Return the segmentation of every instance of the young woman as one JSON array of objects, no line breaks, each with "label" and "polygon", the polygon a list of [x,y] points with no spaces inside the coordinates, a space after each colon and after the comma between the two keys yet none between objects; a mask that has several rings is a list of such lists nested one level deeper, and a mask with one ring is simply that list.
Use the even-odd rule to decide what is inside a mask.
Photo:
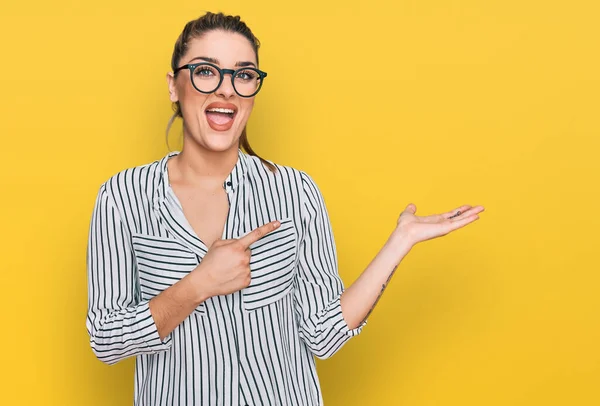
[{"label": "young woman", "polygon": [[89,299],[87,326],[95,355],[109,365],[136,355],[134,404],[144,405],[323,405],[314,357],[328,358],[359,332],[402,259],[416,243],[444,235],[476,220],[483,207],[466,205],[443,214],[419,217],[413,204],[407,205],[384,246],[356,281],[345,290],[338,273],[336,248],[323,196],[312,178],[305,172],[259,158],[250,147],[245,129],[256,96],[268,75],[258,68],[258,40],[239,17],[209,13],[187,24],[176,42],[172,59],[172,71],[167,74],[168,87],[175,114],[183,120],[184,135],[182,151],[169,153],[158,161],[120,171],[101,185],[92,215],[87,256]]}]

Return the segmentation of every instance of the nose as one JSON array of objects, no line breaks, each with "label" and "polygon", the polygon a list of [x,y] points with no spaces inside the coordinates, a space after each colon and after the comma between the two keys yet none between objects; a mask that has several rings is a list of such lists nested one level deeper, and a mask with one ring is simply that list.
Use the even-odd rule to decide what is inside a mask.
[{"label": "nose", "polygon": [[223,79],[221,84],[217,90],[216,89],[216,94],[225,98],[228,99],[235,95],[235,91],[232,84],[232,79],[231,73],[226,73],[223,75]]}]

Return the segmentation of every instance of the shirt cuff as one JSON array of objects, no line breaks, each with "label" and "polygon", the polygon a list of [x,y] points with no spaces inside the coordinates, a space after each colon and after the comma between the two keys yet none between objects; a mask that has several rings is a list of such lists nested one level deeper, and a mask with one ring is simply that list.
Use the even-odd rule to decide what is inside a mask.
[{"label": "shirt cuff", "polygon": [[341,292],[336,298],[332,304],[329,311],[329,317],[336,329],[344,335],[349,337],[353,337],[361,333],[362,329],[367,323],[366,319],[354,329],[350,329],[346,321],[343,316],[341,304],[341,296],[343,292]]},{"label": "shirt cuff", "polygon": [[140,334],[145,344],[150,351],[154,353],[166,350],[170,348],[172,344],[171,332],[162,340],[161,340],[153,317],[150,311],[149,301],[146,301],[139,304],[137,308],[136,323],[139,323],[143,325],[143,329],[140,330]]}]

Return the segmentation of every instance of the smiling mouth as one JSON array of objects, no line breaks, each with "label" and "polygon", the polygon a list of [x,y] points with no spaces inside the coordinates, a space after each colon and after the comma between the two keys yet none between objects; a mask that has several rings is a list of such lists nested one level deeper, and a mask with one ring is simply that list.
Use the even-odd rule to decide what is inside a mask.
[{"label": "smiling mouth", "polygon": [[222,131],[229,129],[233,123],[236,112],[235,110],[227,108],[210,108],[205,111],[209,126],[215,130]]}]

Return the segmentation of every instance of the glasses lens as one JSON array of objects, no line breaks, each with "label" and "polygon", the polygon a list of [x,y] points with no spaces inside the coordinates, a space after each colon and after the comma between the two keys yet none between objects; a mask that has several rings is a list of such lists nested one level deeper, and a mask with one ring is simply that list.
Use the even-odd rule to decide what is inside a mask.
[{"label": "glasses lens", "polygon": [[195,69],[192,76],[193,83],[197,89],[203,92],[209,93],[215,90],[219,86],[220,76],[218,70],[214,67],[210,65],[198,65]]},{"label": "glasses lens", "polygon": [[260,87],[262,79],[258,72],[251,68],[250,68],[237,71],[233,82],[236,90],[240,95],[245,96],[250,96],[257,92]]}]

